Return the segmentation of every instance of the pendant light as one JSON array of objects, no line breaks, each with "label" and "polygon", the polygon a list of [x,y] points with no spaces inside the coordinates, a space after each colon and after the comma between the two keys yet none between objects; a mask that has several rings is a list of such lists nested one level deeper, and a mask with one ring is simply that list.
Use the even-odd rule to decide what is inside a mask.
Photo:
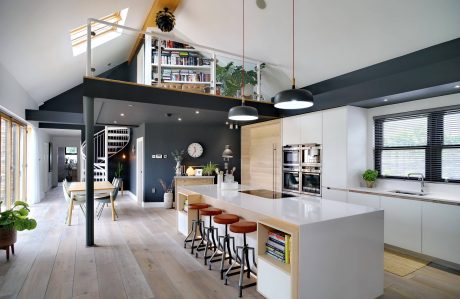
[{"label": "pendant light", "polygon": [[274,96],[274,106],[279,109],[301,109],[310,107],[314,104],[313,100],[313,96],[311,92],[305,89],[296,89],[295,84],[295,45],[295,38],[294,34],[295,24],[295,9],[294,4],[295,0],[292,0],[292,88],[287,90],[282,91],[278,93]]},{"label": "pendant light", "polygon": [[242,81],[241,85],[242,105],[233,107],[229,110],[228,119],[236,121],[250,121],[258,119],[258,112],[255,107],[247,106],[245,104],[244,94],[245,78],[245,57],[244,53],[245,43],[245,37],[244,32],[245,32],[244,9],[244,0],[242,0],[243,12],[243,20],[242,24],[243,30],[243,39],[242,72]]}]

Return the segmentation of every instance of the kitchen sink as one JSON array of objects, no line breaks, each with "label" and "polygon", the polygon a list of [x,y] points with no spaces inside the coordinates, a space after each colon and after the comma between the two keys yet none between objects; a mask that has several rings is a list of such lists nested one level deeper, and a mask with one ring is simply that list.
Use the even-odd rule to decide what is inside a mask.
[{"label": "kitchen sink", "polygon": [[399,194],[412,195],[419,196],[423,196],[427,195],[427,193],[417,192],[401,190],[391,190],[393,191],[389,191],[387,192]]}]

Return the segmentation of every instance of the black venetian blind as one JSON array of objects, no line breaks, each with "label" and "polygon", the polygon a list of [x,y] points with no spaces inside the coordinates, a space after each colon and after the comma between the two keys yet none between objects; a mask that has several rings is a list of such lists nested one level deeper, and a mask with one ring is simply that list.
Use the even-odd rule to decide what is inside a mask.
[{"label": "black venetian blind", "polygon": [[407,178],[408,173],[423,173],[428,181],[460,182],[460,107],[452,107],[448,108],[428,110],[385,116],[374,117],[375,131],[375,169],[379,171],[380,176],[394,178]]}]

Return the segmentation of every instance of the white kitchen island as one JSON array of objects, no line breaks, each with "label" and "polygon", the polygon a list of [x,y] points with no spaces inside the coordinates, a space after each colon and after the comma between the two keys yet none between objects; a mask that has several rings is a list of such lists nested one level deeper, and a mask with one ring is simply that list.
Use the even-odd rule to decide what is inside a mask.
[{"label": "white kitchen island", "polygon": [[[366,299],[378,297],[383,293],[384,214],[382,210],[310,196],[303,196],[275,199],[260,197],[239,192],[240,191],[258,189],[247,186],[239,186],[239,190],[231,191],[218,189],[217,185],[179,186],[177,199],[178,219],[178,226],[184,226],[184,218],[188,222],[196,218],[195,211],[183,212],[185,199],[190,203],[203,202],[222,209],[227,213],[238,214],[241,218],[258,222],[258,231],[252,236],[257,255],[257,290],[268,298],[300,298],[323,299],[333,298],[350,299]],[[269,230],[278,230],[291,236],[291,262],[287,264],[280,262],[265,253],[265,244]]]}]

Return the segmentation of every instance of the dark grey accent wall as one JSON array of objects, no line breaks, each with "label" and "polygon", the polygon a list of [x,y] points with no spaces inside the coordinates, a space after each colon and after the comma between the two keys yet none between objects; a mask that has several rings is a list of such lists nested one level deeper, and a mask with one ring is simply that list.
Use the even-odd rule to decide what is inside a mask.
[{"label": "dark grey accent wall", "polygon": [[[240,130],[230,130],[227,126],[187,125],[175,125],[145,124],[144,146],[145,148],[145,161],[144,172],[145,178],[144,201],[149,202],[163,202],[163,191],[158,179],[163,178],[169,183],[173,179],[175,172],[175,162],[171,156],[171,152],[176,149],[186,149],[188,145],[194,142],[198,142],[203,146],[204,150],[202,157],[194,159],[186,154],[182,164],[186,166],[198,166],[203,165],[211,161],[218,164],[221,169],[223,169],[223,160],[221,156],[224,149],[225,145],[229,144],[234,152],[234,157],[230,162],[230,167],[236,166],[237,170],[235,174],[235,180],[240,181]],[[131,158],[131,191],[135,194],[135,158]],[[142,128],[137,128],[132,131],[138,131],[133,134],[133,143],[142,133]],[[152,159],[152,154],[166,154],[168,159]],[[152,188],[156,188],[156,192],[152,194]]]}]

